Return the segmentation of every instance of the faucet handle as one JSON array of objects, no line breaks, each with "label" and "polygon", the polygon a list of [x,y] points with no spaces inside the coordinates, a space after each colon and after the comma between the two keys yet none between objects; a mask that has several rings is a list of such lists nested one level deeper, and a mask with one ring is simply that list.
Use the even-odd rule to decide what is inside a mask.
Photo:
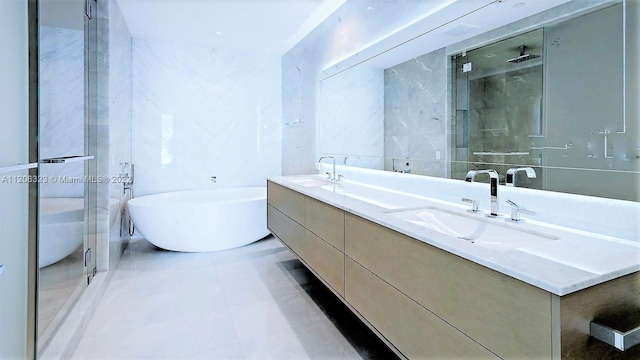
[{"label": "faucet handle", "polygon": [[478,211],[478,202],[475,200],[468,198],[462,198],[461,201],[466,203],[470,203],[472,208],[467,210],[468,212],[477,213]]},{"label": "faucet handle", "polygon": [[519,222],[524,220],[520,218],[520,213],[523,213],[531,215],[537,214],[533,211],[522,207],[510,200],[507,200],[506,203],[511,206],[511,221],[515,222]]}]

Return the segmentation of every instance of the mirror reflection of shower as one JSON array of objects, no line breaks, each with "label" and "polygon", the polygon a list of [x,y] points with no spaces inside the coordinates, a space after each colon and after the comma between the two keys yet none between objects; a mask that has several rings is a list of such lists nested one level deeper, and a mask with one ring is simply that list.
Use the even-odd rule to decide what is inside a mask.
[{"label": "mirror reflection of shower", "polygon": [[[527,167],[542,175],[544,171],[541,157],[531,149],[532,139],[544,138],[544,127],[542,106],[543,92],[543,28],[454,56],[452,60],[455,71],[455,86],[454,97],[455,111],[452,121],[456,130],[454,156],[452,166],[452,177],[462,179],[468,171],[489,167],[496,168],[500,174],[505,174],[509,168]],[[542,189],[542,176],[524,178],[518,186]]]}]

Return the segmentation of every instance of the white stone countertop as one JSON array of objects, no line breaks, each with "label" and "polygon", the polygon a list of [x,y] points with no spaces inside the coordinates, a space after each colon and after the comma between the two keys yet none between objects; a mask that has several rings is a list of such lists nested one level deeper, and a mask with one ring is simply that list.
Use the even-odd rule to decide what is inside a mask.
[{"label": "white stone countertop", "polygon": [[[566,295],[640,270],[640,243],[608,236],[530,220],[516,223],[509,221],[509,213],[495,218],[467,212],[470,206],[383,188],[352,181],[329,182],[319,175],[268,177],[271,181],[426,243],[560,296]],[[400,219],[393,215],[404,209],[436,209],[496,225],[510,233],[543,234],[539,241],[510,244],[506,241],[493,247],[490,242],[474,243]]]}]

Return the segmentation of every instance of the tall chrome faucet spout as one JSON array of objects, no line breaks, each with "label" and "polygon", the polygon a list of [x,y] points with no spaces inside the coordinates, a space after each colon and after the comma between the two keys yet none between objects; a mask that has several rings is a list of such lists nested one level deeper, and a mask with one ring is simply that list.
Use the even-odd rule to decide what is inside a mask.
[{"label": "tall chrome faucet spout", "polygon": [[490,179],[490,212],[489,216],[495,217],[498,216],[499,207],[498,198],[498,192],[499,174],[493,169],[489,169],[485,170],[471,170],[466,174],[465,181],[470,182],[475,182],[475,177],[481,174],[485,174],[489,175]]},{"label": "tall chrome faucet spout", "polygon": [[323,159],[331,159],[332,161],[332,174],[328,173],[326,174],[329,176],[329,180],[339,181],[341,176],[342,175],[338,175],[338,177],[336,177],[336,161],[334,157],[332,156],[322,156],[318,161],[319,164]]},{"label": "tall chrome faucet spout", "polygon": [[512,187],[516,187],[517,186],[516,181],[518,171],[519,172],[523,172],[526,174],[527,178],[536,178],[537,176],[535,170],[531,167],[521,167],[519,168],[509,168],[506,173],[506,186]]}]

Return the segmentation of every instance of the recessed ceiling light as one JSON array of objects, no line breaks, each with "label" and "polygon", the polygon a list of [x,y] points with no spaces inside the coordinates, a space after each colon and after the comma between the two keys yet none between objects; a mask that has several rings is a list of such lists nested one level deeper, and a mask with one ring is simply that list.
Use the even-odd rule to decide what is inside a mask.
[{"label": "recessed ceiling light", "polygon": [[519,3],[517,3],[513,5],[514,8],[518,8],[523,6],[526,4],[522,2]]},{"label": "recessed ceiling light", "polygon": [[367,9],[367,10],[371,11],[376,9],[376,8],[372,6],[368,6]]},{"label": "recessed ceiling light", "polygon": [[223,35],[224,33],[220,31],[216,31],[216,33],[215,34],[219,36]]}]

